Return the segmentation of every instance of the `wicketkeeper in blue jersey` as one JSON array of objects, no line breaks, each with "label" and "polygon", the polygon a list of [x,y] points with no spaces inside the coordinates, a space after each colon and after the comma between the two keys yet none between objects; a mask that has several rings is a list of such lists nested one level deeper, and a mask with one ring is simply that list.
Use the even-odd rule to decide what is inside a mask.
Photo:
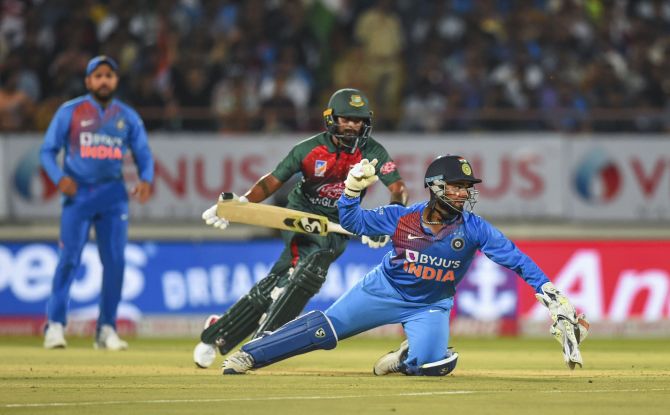
[{"label": "wicketkeeper in blue jersey", "polygon": [[459,355],[449,348],[449,321],[457,284],[461,282],[478,249],[495,262],[514,271],[536,290],[536,296],[550,311],[553,321],[551,332],[562,345],[565,363],[572,369],[583,362],[578,346],[587,334],[588,324],[582,315],[578,315],[566,297],[557,290],[537,265],[498,230],[485,220],[471,212],[478,193],[473,186],[481,181],[474,174],[468,161],[459,156],[447,155],[435,159],[427,169],[424,182],[431,199],[409,206],[389,205],[370,210],[361,209],[359,194],[378,179],[375,173],[376,161],[362,160],[352,168],[345,182],[346,188],[338,203],[341,226],[358,235],[391,235],[393,247],[385,256],[382,262],[324,312],[312,311],[259,338],[250,341],[224,361],[222,374],[241,374],[311,350],[335,348],[338,341],[382,325],[396,323],[402,324],[407,338],[398,349],[382,356],[372,368],[375,375],[398,373],[409,375],[444,376],[454,371]]},{"label": "wicketkeeper in blue jersey", "polygon": [[[47,304],[47,326],[45,331],[44,348],[65,348],[64,328],[66,324],[70,287],[78,269],[83,248],[88,239],[90,227],[94,226],[103,272],[99,317],[97,323],[95,347],[113,350],[127,349],[127,343],[120,339],[116,331],[117,308],[120,301],[125,267],[124,253],[128,229],[128,196],[122,176],[123,157],[130,150],[137,166],[140,180],[132,193],[142,204],[150,197],[154,165],[143,122],[133,109],[113,97],[118,85],[117,63],[109,56],[98,56],[89,61],[86,70],[85,84],[89,94],[64,103],[58,110],[51,122],[45,136],[40,155],[42,166],[62,194],[62,211],[60,227],[59,258],[52,285],[52,293]],[[60,149],[64,150],[63,168],[56,162]]]}]

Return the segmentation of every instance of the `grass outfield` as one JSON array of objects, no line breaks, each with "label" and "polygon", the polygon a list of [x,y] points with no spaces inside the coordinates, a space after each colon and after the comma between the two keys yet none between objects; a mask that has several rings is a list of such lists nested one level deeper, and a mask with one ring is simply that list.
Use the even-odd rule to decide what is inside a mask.
[{"label": "grass outfield", "polygon": [[92,350],[90,339],[71,339],[68,350],[43,351],[39,338],[0,337],[0,414],[273,414],[378,414],[401,413],[424,415],[442,413],[456,415],[489,414],[667,414],[670,407],[670,340],[619,340],[589,339],[583,345],[584,369],[571,372],[563,364],[559,345],[548,336],[544,339],[454,339],[453,345],[460,354],[458,367],[452,375],[441,378],[394,376],[376,377],[371,374],[372,363],[383,353],[398,345],[398,339],[356,338],[344,341],[333,351],[321,351],[291,359],[245,376],[221,376],[218,368],[222,359],[217,359],[217,366],[206,370],[196,369],[191,361],[192,339],[130,339],[131,350],[116,353]]}]

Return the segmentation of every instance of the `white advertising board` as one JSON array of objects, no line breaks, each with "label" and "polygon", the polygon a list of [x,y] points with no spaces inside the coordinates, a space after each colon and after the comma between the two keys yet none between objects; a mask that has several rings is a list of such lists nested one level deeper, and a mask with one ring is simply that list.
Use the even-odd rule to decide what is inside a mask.
[{"label": "white advertising board", "polygon": [[[447,153],[464,155],[472,164],[475,174],[483,179],[476,212],[492,218],[559,218],[565,213],[560,191],[564,187],[561,174],[562,142],[558,136],[491,136],[449,135],[416,137],[403,134],[378,136],[394,159],[409,189],[411,203],[423,200],[428,196],[423,186],[423,177],[427,166],[436,156]],[[233,191],[241,195],[262,175],[272,170],[298,140],[290,137],[247,136],[231,138],[216,136],[162,136],[155,133],[150,140],[156,163],[155,192],[151,202],[143,206],[131,203],[131,211],[134,217],[157,219],[177,218],[190,219],[199,217],[201,212],[215,201],[221,191]],[[41,137],[9,139],[5,146],[12,155],[4,170],[11,176],[19,175],[21,186],[11,185],[9,194],[11,213],[16,218],[33,218],[58,217],[58,193],[36,163]],[[386,204],[390,197],[382,185],[371,188],[364,205],[370,207]],[[130,189],[136,178],[132,162],[128,160],[124,173]]]},{"label": "white advertising board", "polygon": [[567,172],[565,193],[569,200],[570,209],[568,213],[570,217],[580,220],[608,220],[649,221],[670,220],[670,143],[666,137],[649,138],[637,136],[611,139],[597,139],[573,141],[567,142],[569,157],[566,161]]}]

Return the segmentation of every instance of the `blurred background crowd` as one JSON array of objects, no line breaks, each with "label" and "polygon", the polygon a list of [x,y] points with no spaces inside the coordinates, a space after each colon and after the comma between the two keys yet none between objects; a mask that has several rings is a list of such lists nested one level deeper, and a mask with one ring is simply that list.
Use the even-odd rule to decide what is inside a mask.
[{"label": "blurred background crowd", "polygon": [[119,61],[121,79],[119,97],[138,108],[149,130],[244,132],[315,131],[322,128],[321,112],[334,89],[356,86],[368,94],[374,109],[375,129],[425,132],[458,131],[663,132],[670,128],[666,111],[670,111],[670,0],[429,0],[0,0],[0,131],[43,131],[61,102],[85,93],[83,79],[86,62],[96,54],[108,54]]}]

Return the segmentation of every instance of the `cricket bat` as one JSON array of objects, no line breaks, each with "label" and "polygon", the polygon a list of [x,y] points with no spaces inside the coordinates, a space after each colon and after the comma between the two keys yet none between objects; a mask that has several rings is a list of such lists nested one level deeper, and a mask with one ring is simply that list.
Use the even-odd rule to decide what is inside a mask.
[{"label": "cricket bat", "polygon": [[353,235],[338,224],[329,221],[325,216],[265,204],[248,202],[240,202],[238,197],[233,193],[225,192],[220,195],[217,205],[217,216],[224,218],[232,222],[247,224],[322,236],[332,232],[348,235]]}]

